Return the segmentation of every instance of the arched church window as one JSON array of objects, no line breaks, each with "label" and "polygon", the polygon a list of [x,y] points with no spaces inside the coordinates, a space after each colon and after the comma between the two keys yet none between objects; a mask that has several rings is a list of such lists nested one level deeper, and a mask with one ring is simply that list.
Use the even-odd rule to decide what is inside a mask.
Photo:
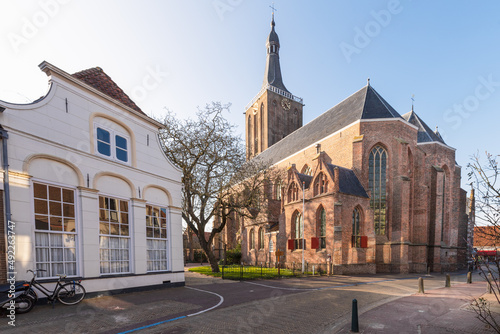
[{"label": "arched church window", "polygon": [[382,147],[378,145],[372,149],[369,159],[369,188],[371,192],[370,207],[374,213],[374,217],[375,233],[378,235],[386,235],[387,215],[386,190],[386,179],[387,157],[387,151]]},{"label": "arched church window", "polygon": [[360,225],[360,217],[361,217],[359,208],[355,208],[353,211],[352,222],[352,247],[361,247]]},{"label": "arched church window", "polygon": [[321,206],[319,210],[317,215],[319,235],[319,248],[322,249],[326,248],[326,210]]},{"label": "arched church window", "polygon": [[249,236],[249,244],[250,250],[253,249],[255,249],[255,241],[254,230],[253,227],[250,231]]},{"label": "arched church window", "polygon": [[275,199],[277,200],[281,200],[282,186],[281,179],[280,181],[279,179],[275,181]]},{"label": "arched church window", "polygon": [[293,182],[290,186],[288,193],[288,202],[290,202],[298,200],[298,187],[296,183],[297,182]]},{"label": "arched church window", "polygon": [[294,216],[292,221],[293,227],[293,235],[292,233],[295,243],[295,248],[293,249],[302,249],[303,245],[302,238],[303,240],[303,221],[302,216],[300,212],[296,212]]},{"label": "arched church window", "polygon": [[258,248],[259,250],[264,249],[264,228],[261,227],[259,230],[258,243]]},{"label": "arched church window", "polygon": [[314,183],[314,196],[327,192],[328,184],[328,180],[325,174],[324,173],[320,173],[316,178],[315,182]]},{"label": "arched church window", "polygon": [[312,176],[313,172],[311,167],[306,164],[307,165],[304,165],[301,171],[301,173],[307,175]]}]

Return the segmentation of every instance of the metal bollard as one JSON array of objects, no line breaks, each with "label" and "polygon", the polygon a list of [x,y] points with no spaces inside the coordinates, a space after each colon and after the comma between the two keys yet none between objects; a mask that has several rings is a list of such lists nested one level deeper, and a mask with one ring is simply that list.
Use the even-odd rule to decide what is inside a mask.
[{"label": "metal bollard", "polygon": [[446,274],[446,280],[445,287],[451,287],[451,281],[450,274]]},{"label": "metal bollard", "polygon": [[471,284],[472,282],[472,272],[469,271],[467,275],[467,284]]},{"label": "metal bollard", "polygon": [[424,287],[424,282],[422,277],[419,277],[418,282],[418,286],[419,290],[418,293],[420,293],[425,294]]},{"label": "metal bollard", "polygon": [[488,281],[487,285],[488,283],[487,290],[490,295],[493,291],[492,285],[493,279],[492,274],[490,273],[488,273],[488,279],[487,277]]},{"label": "metal bollard", "polygon": [[352,317],[351,328],[351,332],[356,333],[360,332],[359,331],[359,327],[358,314],[357,300],[355,299],[353,299],[352,304]]},{"label": "metal bollard", "polygon": [[313,277],[315,274],[315,265],[313,265],[312,267]]}]

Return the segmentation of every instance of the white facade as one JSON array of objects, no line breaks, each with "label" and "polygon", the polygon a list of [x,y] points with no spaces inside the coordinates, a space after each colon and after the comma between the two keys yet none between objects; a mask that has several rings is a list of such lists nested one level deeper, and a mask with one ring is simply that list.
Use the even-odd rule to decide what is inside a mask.
[{"label": "white facade", "polygon": [[49,77],[49,90],[46,96],[30,104],[20,105],[0,101],[0,106],[6,109],[0,115],[0,123],[7,132],[8,157],[11,212],[16,234],[16,271],[18,280],[31,278],[26,269],[46,268],[45,277],[55,278],[58,273],[83,278],[83,284],[88,292],[119,290],[150,285],[172,284],[181,286],[184,282],[184,274],[181,215],[181,172],[164,156],[157,134],[161,124],[113,99],[47,62],[43,62],[40,67]]}]

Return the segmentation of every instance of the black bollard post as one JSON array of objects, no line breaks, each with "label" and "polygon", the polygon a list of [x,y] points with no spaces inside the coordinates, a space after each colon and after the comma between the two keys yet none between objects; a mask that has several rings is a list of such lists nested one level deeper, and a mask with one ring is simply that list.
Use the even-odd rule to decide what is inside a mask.
[{"label": "black bollard post", "polygon": [[469,271],[467,275],[467,284],[471,284],[472,282],[472,273]]},{"label": "black bollard post", "polygon": [[356,333],[360,332],[359,331],[358,313],[357,300],[355,299],[353,299],[352,304],[352,317],[351,332]]}]

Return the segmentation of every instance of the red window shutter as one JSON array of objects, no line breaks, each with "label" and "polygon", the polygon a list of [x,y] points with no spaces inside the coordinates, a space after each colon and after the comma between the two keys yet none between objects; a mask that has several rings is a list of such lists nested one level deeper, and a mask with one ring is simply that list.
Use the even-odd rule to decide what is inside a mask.
[{"label": "red window shutter", "polygon": [[368,248],[368,237],[366,236],[361,236],[360,244],[361,248]]},{"label": "red window shutter", "polygon": [[295,246],[294,248],[294,239],[289,239],[288,242],[288,249],[290,250],[294,250]]},{"label": "red window shutter", "polygon": [[315,237],[312,237],[311,240],[311,249],[318,249],[319,247],[319,238]]}]

